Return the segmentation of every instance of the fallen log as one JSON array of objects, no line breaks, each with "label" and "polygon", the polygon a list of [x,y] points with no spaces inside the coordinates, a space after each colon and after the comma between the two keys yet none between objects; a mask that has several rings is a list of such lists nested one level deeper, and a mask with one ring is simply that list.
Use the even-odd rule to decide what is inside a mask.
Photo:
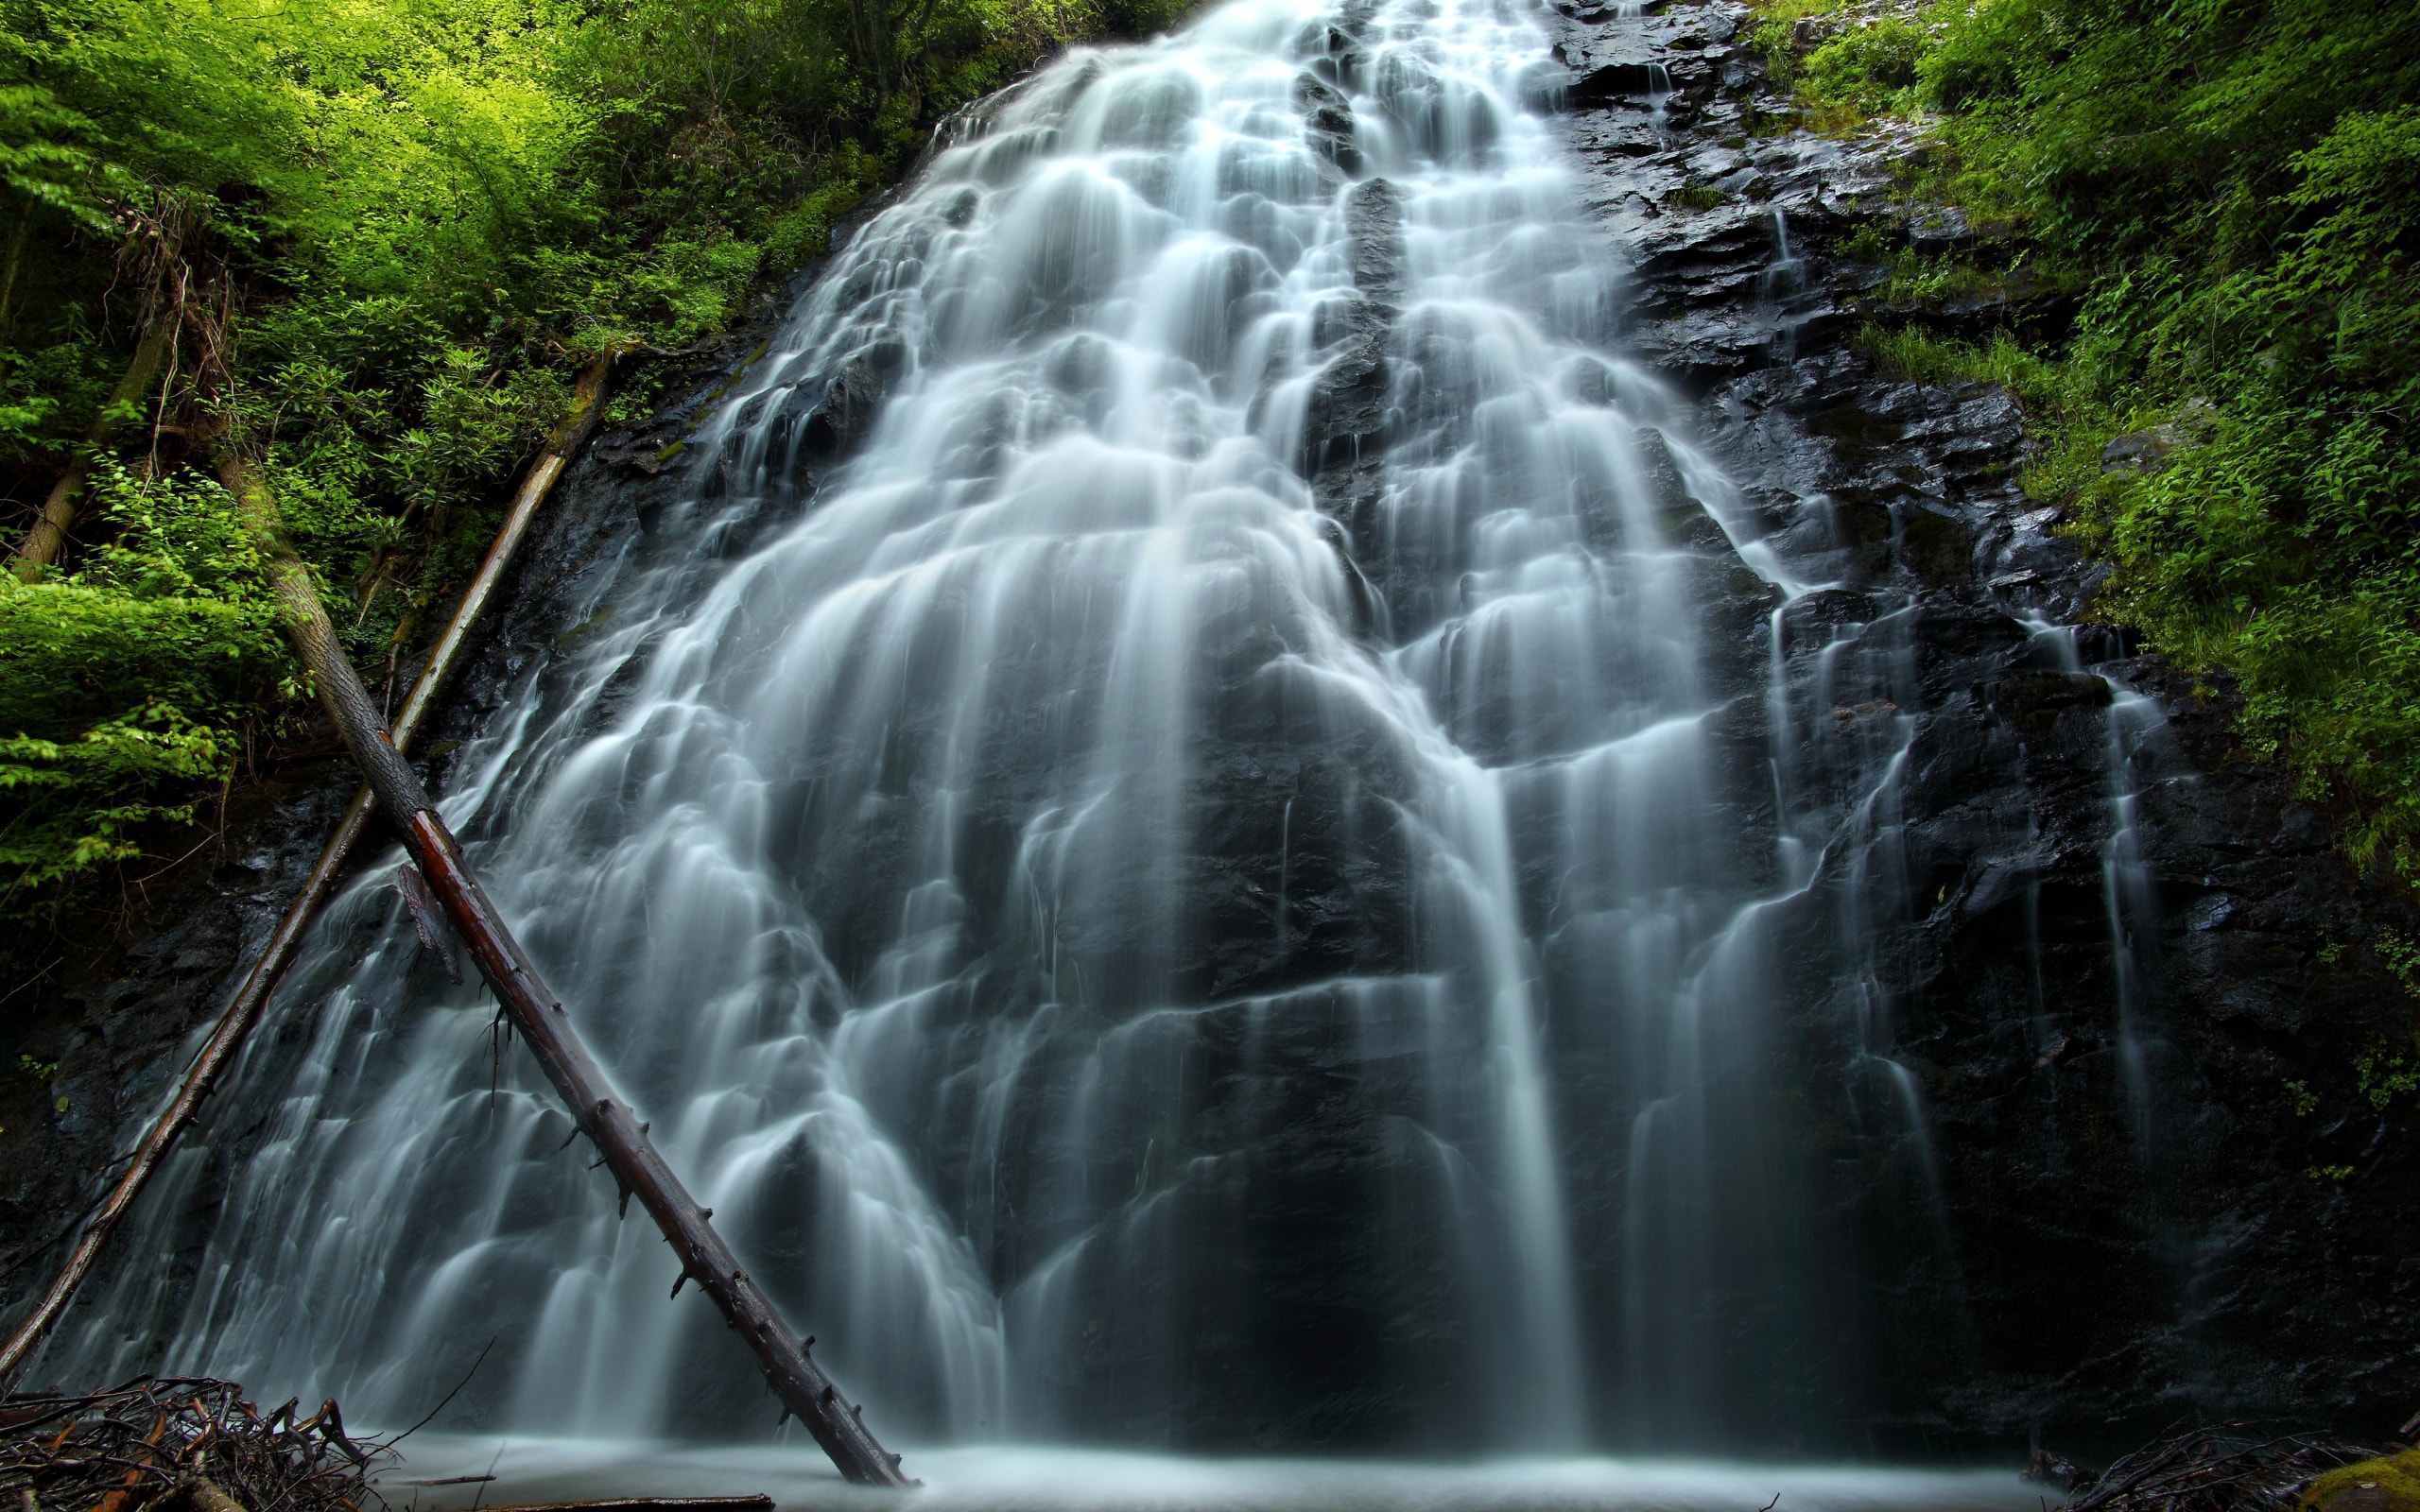
[{"label": "fallen log", "polygon": [[[366,688],[344,655],[304,567],[290,552],[272,558],[271,582],[299,656],[314,678],[319,696],[425,881],[515,1028],[618,1183],[624,1211],[636,1194],[679,1256],[683,1279],[698,1282],[746,1341],[787,1416],[800,1418],[847,1479],[862,1484],[903,1487],[910,1483],[838,1391],[776,1310],[647,1137],[647,1126],[620,1098],[570,1023],[566,1013],[490,902],[416,775],[393,746]],[[275,504],[265,481],[238,458],[226,463],[221,473],[263,540],[275,542]]]},{"label": "fallen log", "polygon": [[[58,1320],[168,1151],[198,1116],[202,1103],[240,1049],[298,952],[311,921],[332,892],[373,816],[375,796],[364,783],[254,964],[187,1070],[175,1096],[147,1128],[119,1179],[86,1223],[65,1264],[41,1301],[0,1349],[0,1381],[11,1376]],[[603,409],[614,354],[610,351],[590,361],[577,380],[575,408],[558,426],[518,490],[497,536],[417,679],[394,726],[392,741],[405,749],[441,690],[553,484],[593,433]],[[235,474],[239,482],[251,478],[247,469]]]},{"label": "fallen log", "polygon": [[143,398],[163,363],[180,323],[176,310],[156,313],[139,342],[128,368],[100,411],[88,439],[87,449],[73,456],[49,491],[40,513],[15,549],[17,576],[29,582],[44,568],[54,562],[79,510],[79,497],[90,478],[93,452],[110,444],[123,428],[126,409]]}]

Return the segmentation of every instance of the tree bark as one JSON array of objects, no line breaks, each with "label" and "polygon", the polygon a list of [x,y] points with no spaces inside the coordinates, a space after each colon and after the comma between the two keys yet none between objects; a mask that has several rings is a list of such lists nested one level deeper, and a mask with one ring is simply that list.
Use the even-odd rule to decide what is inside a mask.
[{"label": "tree bark", "polygon": [[107,445],[119,432],[122,407],[142,398],[159,369],[179,325],[174,310],[157,312],[141,338],[128,369],[105,404],[91,432],[87,450],[77,454],[54,484],[37,519],[16,548],[15,570],[21,580],[31,581],[43,568],[54,562],[78,513],[78,498],[89,479],[92,464],[91,450]]},{"label": "tree bark", "polygon": [[[60,1274],[0,1352],[0,1381],[13,1375],[61,1314],[170,1148],[198,1116],[203,1101],[239,1051],[296,954],[318,910],[329,897],[374,814],[375,796],[363,785],[255,963],[188,1069],[176,1095],[151,1125],[120,1178],[87,1222]],[[614,353],[594,358],[578,378],[575,408],[559,425],[518,490],[499,533],[417,680],[394,727],[393,742],[406,748],[448,678],[475,623],[488,604],[554,482],[596,428],[602,412]],[[245,467],[233,479],[258,488],[257,475]]]},{"label": "tree bark", "polygon": [[13,307],[13,294],[33,214],[33,204],[29,199],[20,210],[10,242],[10,249],[5,274],[0,276],[0,341],[5,341],[9,330],[9,316]]},{"label": "tree bark", "polygon": [[244,1505],[207,1477],[195,1477],[186,1488],[186,1498],[195,1512],[251,1512]]},{"label": "tree bark", "polygon": [[[911,1484],[831,1383],[752,1278],[648,1138],[647,1127],[621,1100],[483,890],[415,774],[390,742],[370,696],[345,657],[303,564],[288,551],[273,556],[272,583],[297,650],[352,754],[501,1005],[566,1105],[579,1129],[591,1137],[627,1200],[635,1194],[680,1257],[683,1279],[698,1281],[750,1348],[787,1415],[800,1418],[847,1479],[861,1484],[900,1487]],[[255,531],[275,546],[275,504],[265,481],[239,458],[223,465],[221,473]]]}]

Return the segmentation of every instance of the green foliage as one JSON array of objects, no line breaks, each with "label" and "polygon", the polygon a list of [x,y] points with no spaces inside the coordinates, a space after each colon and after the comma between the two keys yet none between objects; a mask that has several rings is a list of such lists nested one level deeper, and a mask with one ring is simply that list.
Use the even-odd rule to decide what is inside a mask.
[{"label": "green foliage", "polygon": [[1812,50],[1800,67],[1804,87],[1818,98],[1874,114],[1912,105],[1919,63],[1929,50],[1931,38],[1921,25],[1893,17],[1884,17],[1867,25],[1850,27]]},{"label": "green foliage", "polygon": [[1786,84],[1797,77],[1800,61],[1792,41],[1794,25],[1804,18],[1823,16],[1840,10],[1843,0],[1759,0],[1748,27],[1747,42],[1762,60],[1772,77]]},{"label": "green foliage", "polygon": [[2055,369],[2017,344],[2006,332],[1997,333],[1983,345],[1940,335],[1918,326],[1887,327],[1870,322],[1852,335],[1851,345],[1905,378],[1932,385],[1957,381],[1989,381],[2002,386],[2038,404],[2063,400]]},{"label": "green foliage", "polygon": [[2420,1089],[2420,1068],[2408,1064],[2408,1056],[2383,1045],[2373,1045],[2359,1057],[2356,1064],[2357,1088],[2375,1108],[2383,1110],[2395,1098]]},{"label": "green foliage", "polygon": [[46,885],[139,852],[144,827],[193,821],[195,788],[224,781],[263,711],[295,691],[257,546],[237,521],[233,500],[212,481],[188,475],[138,482],[113,462],[102,463],[95,488],[118,533],[71,576],[26,583],[0,574],[0,790],[9,804],[0,837],[0,883],[14,909],[41,904]]},{"label": "green foliage", "polygon": [[2409,995],[2420,999],[2420,943],[2394,930],[2380,931],[2373,941],[2373,949]]},{"label": "green foliage", "polygon": [[[682,347],[729,323],[756,285],[823,252],[834,222],[919,150],[933,118],[1075,37],[1167,25],[1178,0],[0,0],[0,488],[23,510],[82,452],[147,326],[166,319],[182,334],[157,383],[115,419],[125,463],[104,447],[64,570],[0,584],[0,887],[10,914],[56,910],[74,880],[164,845],[301,707],[252,546],[209,472],[229,447],[255,457],[351,650],[381,659],[405,647],[484,550],[505,486],[567,405],[571,369],[600,349]],[[655,387],[626,361],[625,421]]]},{"label": "green foliage", "polygon": [[[2287,763],[2304,795],[2342,804],[2346,850],[2420,885],[2420,471],[2412,432],[2420,387],[2420,6],[2345,0],[2206,0],[2151,8],[2127,0],[1945,0],[1913,23],[1884,22],[1825,42],[1800,63],[1801,93],[1817,113],[1932,111],[1936,142],[1910,187],[1956,198],[1975,223],[2009,226],[2023,275],[2083,296],[2074,329],[2053,346],[1949,342],[1917,330],[1866,332],[1863,346],[1911,377],[1993,378],[2023,399],[2045,447],[2025,483],[2036,497],[2071,506],[2075,534],[2116,567],[2098,607],[2182,664],[2228,672],[2240,691],[2246,747]],[[1917,259],[1872,236],[1855,253],[1892,267],[1886,299],[1930,305],[1986,291],[2006,277],[1966,257]],[[2118,434],[2158,425],[2169,447],[2163,465],[2142,476],[2103,475],[2100,449]]]}]

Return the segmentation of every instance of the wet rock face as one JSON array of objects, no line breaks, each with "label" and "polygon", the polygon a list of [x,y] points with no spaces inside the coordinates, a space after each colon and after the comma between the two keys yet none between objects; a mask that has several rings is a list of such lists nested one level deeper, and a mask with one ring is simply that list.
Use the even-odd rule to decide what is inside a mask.
[{"label": "wet rock face", "polygon": [[[0,1317],[9,1321],[50,1282],[77,1219],[118,1169],[117,1160],[182,1067],[180,1042],[221,1005],[235,985],[231,975],[256,952],[352,798],[350,775],[324,753],[231,794],[221,837],[184,863],[147,879],[117,906],[105,901],[88,931],[64,938],[40,975],[19,984],[0,1040]],[[38,1076],[24,1068],[26,1060],[55,1069]]]},{"label": "wet rock face", "polygon": [[[2420,1309],[2420,1186],[2409,1096],[2383,1091],[2377,1056],[2410,1053],[2411,1005],[2362,944],[2414,926],[2410,906],[2331,851],[2333,822],[2232,743],[2229,698],[2083,620],[2098,576],[2015,482],[2029,453],[2019,412],[1996,387],[1900,382],[1846,345],[1883,279],[1832,249],[1868,222],[1915,241],[1963,233],[1954,215],[1895,208],[1883,191],[1910,142],[1893,129],[1853,143],[1753,129],[1785,109],[1744,47],[1745,10],[1715,0],[1631,18],[1562,3],[1558,57],[1573,71],[1566,127],[1594,206],[1635,258],[1634,349],[1703,397],[1703,421],[1728,467],[1782,520],[1803,500],[1829,501],[1839,587],[1801,602],[1802,632],[1870,617],[1879,590],[1905,593],[1914,734],[1902,795],[1906,913],[1880,934],[1877,976],[1928,1118],[1929,1148],[1880,1132],[1852,1068],[1858,1049],[1813,980],[1777,1058],[1801,1064],[1824,1194],[1808,1221],[1846,1308],[1812,1348],[1829,1377],[1773,1414],[1839,1447],[1938,1452],[2043,1438],[2074,1452],[2107,1452],[2187,1412],[2271,1416],[2386,1435],[2420,1401],[2420,1367],[2406,1345]],[[1914,314],[1964,328],[2060,318],[2015,288],[2004,304]],[[2151,471],[2190,437],[2144,434],[2113,447],[2110,471]],[[2112,865],[2132,856],[2137,891],[2113,932]],[[1899,715],[1895,705],[1836,708],[1838,729]],[[2076,624],[2068,659],[2040,625]]]},{"label": "wet rock face", "polygon": [[1352,239],[1355,298],[1335,307],[1315,337],[1319,345],[1340,344],[1344,349],[1316,381],[1305,420],[1305,453],[1299,466],[1312,479],[1368,468],[1382,459],[1390,422],[1391,373],[1388,350],[1402,299],[1402,212],[1399,192],[1384,179],[1360,182],[1347,191],[1345,218]]}]

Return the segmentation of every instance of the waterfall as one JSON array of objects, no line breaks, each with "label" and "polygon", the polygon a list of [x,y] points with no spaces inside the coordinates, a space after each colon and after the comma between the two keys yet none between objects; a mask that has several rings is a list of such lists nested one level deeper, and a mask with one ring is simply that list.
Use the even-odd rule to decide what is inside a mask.
[{"label": "waterfall", "polygon": [[[1899,598],[1833,590],[1851,569],[1823,503],[1743,492],[1691,438],[1688,404],[1622,356],[1624,254],[1581,214],[1543,99],[1555,81],[1541,19],[1512,0],[1233,0],[1177,36],[1123,50],[1079,50],[954,123],[920,177],[857,232],[689,444],[685,490],[574,588],[564,633],[452,764],[443,804],[495,898],[673,1162],[884,1435],[905,1440],[1056,1437],[1180,1444],[1684,1445],[1814,1432],[1857,1396],[1860,1329],[1820,1213],[1805,1080],[1849,1076],[1863,1140],[1897,1162],[1925,1233],[1939,1199],[1919,1085],[1897,1053],[1873,942],[1914,908],[1893,802],[1918,707]],[[774,1414],[647,1224],[627,1220],[481,993],[420,967],[389,866],[371,867],[332,908],[208,1125],[164,1177],[106,1291],[38,1367],[97,1379],[148,1366],[234,1375],[265,1400],[335,1394],[356,1421],[416,1418],[490,1349],[456,1417],[521,1432],[729,1432]]]}]

